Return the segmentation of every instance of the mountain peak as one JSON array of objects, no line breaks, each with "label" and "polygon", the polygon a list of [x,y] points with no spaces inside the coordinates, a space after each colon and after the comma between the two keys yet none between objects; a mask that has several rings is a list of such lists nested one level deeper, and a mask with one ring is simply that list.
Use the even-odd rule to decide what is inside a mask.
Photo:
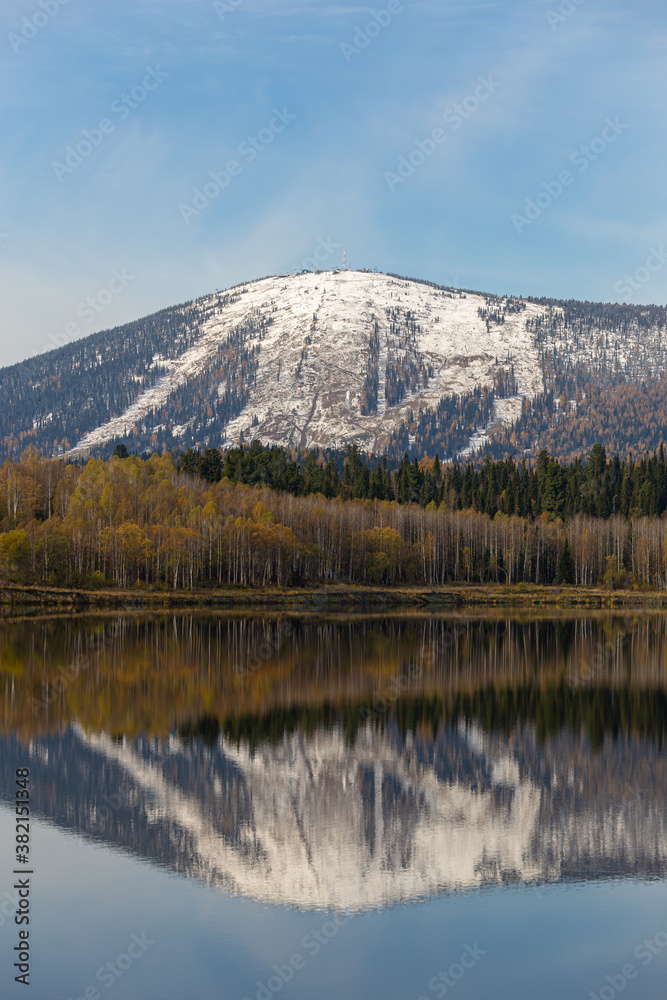
[{"label": "mountain peak", "polygon": [[[661,375],[667,363],[661,337],[667,311],[662,309],[529,300],[464,291],[364,269],[279,275],[249,282],[86,339],[0,373],[3,389],[18,406],[1,418],[5,453],[16,453],[32,442],[44,453],[105,454],[120,440],[137,449],[228,447],[256,439],[286,447],[340,449],[349,444],[376,454],[429,453],[452,459],[486,446],[502,431],[507,442],[529,408],[552,408],[541,416],[542,428],[564,418],[561,401],[571,415],[582,404],[592,372],[600,383],[625,384]],[[525,452],[536,428],[527,424],[521,443]]]}]

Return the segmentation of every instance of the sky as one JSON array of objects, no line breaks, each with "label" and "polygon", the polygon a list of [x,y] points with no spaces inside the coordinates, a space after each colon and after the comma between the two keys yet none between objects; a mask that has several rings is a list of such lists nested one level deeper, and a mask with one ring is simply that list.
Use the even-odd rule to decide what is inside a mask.
[{"label": "sky", "polygon": [[664,304],[667,300],[667,186],[664,179],[666,137],[667,13],[663,0],[377,0],[376,7],[311,0],[1,0],[0,16],[0,366],[9,365],[72,340],[247,280],[299,268],[340,266],[344,249],[352,267],[370,267],[470,289],[505,294]]}]

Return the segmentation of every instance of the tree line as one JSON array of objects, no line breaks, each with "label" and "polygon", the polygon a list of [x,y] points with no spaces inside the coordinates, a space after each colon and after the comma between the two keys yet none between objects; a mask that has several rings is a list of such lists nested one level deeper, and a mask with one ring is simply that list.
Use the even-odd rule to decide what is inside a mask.
[{"label": "tree line", "polygon": [[[5,581],[70,586],[106,587],[151,586],[192,589],[209,586],[314,585],[320,584],[439,585],[450,583],[516,583],[667,587],[667,519],[638,513],[631,498],[628,515],[612,508],[615,495],[622,496],[629,466],[596,450],[589,463],[564,469],[545,455],[534,470],[490,463],[480,470],[405,462],[392,473],[383,462],[371,471],[354,451],[347,456],[337,489],[328,497],[313,478],[306,494],[296,479],[325,470],[335,482],[336,462],[332,459],[322,467],[312,455],[301,465],[278,450],[253,448],[218,455],[219,468],[208,480],[189,468],[186,455],[179,470],[172,454],[118,457],[76,465],[42,458],[31,449],[19,461],[7,460],[0,471],[0,574]],[[580,494],[606,483],[609,506],[605,517],[559,509],[577,503],[574,482]],[[648,490],[663,510],[665,502],[665,456],[661,451],[646,467]],[[285,475],[295,477],[291,490],[262,481],[257,471],[266,462],[284,463]],[[526,513],[501,509],[509,492],[503,481],[518,472]],[[355,484],[367,477],[393,497],[355,497]],[[441,488],[457,474],[463,477],[460,493]],[[425,482],[438,486],[436,496],[421,495]],[[527,490],[536,486],[542,509]],[[488,505],[486,498],[490,485],[497,501]]]},{"label": "tree line", "polygon": [[[603,446],[595,444],[587,461],[559,462],[543,449],[534,463],[487,459],[481,464],[441,463],[439,457],[410,460],[407,452],[400,463],[365,456],[353,445],[343,453],[289,450],[263,445],[257,440],[248,447],[231,448],[225,452],[210,448],[201,453],[190,449],[178,455],[179,470],[214,483],[224,479],[251,486],[263,485],[298,496],[321,494],[328,499],[378,500],[418,504],[424,508],[431,504],[451,510],[471,510],[494,517],[498,514],[515,515],[531,520],[544,514],[569,519],[578,514],[605,519],[618,515],[629,518],[662,516],[667,509],[667,459],[662,444],[652,456],[621,460],[617,454],[609,460]],[[116,453],[126,455],[123,447]]]}]

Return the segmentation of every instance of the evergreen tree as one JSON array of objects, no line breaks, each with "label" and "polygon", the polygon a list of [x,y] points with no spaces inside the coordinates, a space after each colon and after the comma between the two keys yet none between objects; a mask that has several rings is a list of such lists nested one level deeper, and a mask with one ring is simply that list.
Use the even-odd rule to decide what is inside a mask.
[{"label": "evergreen tree", "polygon": [[551,459],[548,464],[544,480],[544,494],[543,505],[544,509],[554,517],[560,515],[563,511],[565,504],[565,490],[560,465]]},{"label": "evergreen tree", "polygon": [[566,539],[559,559],[556,577],[556,583],[568,585],[575,583],[575,565],[573,557],[571,553],[568,540]]},{"label": "evergreen tree", "polygon": [[630,572],[632,569],[632,557],[633,541],[632,522],[629,521],[626,536],[624,544],[622,560],[623,570]]}]

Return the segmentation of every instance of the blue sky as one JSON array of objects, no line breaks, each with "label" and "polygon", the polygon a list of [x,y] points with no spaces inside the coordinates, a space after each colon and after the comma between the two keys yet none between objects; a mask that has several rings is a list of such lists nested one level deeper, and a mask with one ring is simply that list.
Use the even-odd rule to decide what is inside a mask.
[{"label": "blue sky", "polygon": [[367,266],[480,290],[601,300],[666,303],[667,284],[667,186],[665,178],[667,16],[663,0],[467,0],[379,0],[374,7],[314,0],[123,0],[2,0],[0,11],[0,110],[3,140],[0,167],[0,364],[10,364],[72,337],[80,337],[237,282],[299,267],[320,245],[325,267],[340,263],[345,248],[353,267]]}]

